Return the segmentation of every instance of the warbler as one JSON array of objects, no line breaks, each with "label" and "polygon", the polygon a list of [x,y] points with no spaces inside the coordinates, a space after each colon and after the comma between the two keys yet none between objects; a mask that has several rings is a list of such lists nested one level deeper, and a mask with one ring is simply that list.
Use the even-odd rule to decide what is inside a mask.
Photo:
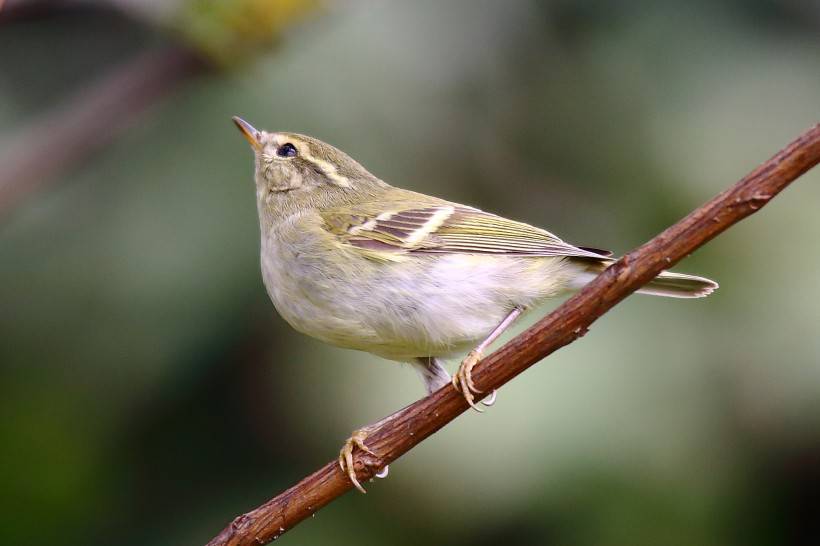
[{"label": "warbler", "polygon": [[[277,311],[296,330],[337,346],[369,352],[391,360],[411,363],[420,374],[428,394],[450,382],[475,409],[476,389],[470,373],[488,346],[522,313],[549,298],[582,287],[615,261],[609,252],[570,244],[547,231],[472,207],[391,186],[375,176],[344,152],[315,138],[295,133],[259,131],[239,117],[232,118],[251,145],[255,155],[255,184],[261,235],[261,267],[264,284]],[[719,286],[707,278],[665,271],[637,292],[679,298],[698,298],[709,294]],[[340,463],[356,487],[363,491],[353,471],[352,454],[355,447],[366,451],[367,428],[355,431],[340,452]],[[470,351],[451,380],[441,360]]]}]

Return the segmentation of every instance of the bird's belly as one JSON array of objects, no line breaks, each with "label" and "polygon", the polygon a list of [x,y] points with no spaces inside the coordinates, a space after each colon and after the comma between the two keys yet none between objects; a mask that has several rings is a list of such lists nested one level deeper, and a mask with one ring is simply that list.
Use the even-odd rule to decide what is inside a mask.
[{"label": "bird's belly", "polygon": [[349,348],[356,348],[371,341],[374,336],[359,324],[353,299],[344,294],[343,281],[337,277],[328,279],[326,270],[299,257],[299,253],[270,247],[267,252],[262,252],[261,260],[263,281],[270,298],[281,317],[296,330],[329,343]]},{"label": "bird's belly", "polygon": [[322,263],[315,253],[303,254],[270,249],[262,254],[263,278],[272,301],[283,318],[297,330],[338,346],[366,351],[394,360],[407,360],[422,356],[450,356],[468,350],[488,335],[516,305],[528,307],[556,291],[550,285],[550,263],[559,264],[561,260],[496,258],[479,257],[472,255],[428,255],[412,261],[380,263],[365,262],[366,258],[354,257]]}]

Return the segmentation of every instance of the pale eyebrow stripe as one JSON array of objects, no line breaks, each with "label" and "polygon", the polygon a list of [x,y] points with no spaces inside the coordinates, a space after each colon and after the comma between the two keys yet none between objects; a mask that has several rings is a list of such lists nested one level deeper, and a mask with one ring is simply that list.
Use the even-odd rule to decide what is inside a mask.
[{"label": "pale eyebrow stripe", "polygon": [[297,148],[300,157],[316,166],[324,175],[340,186],[346,188],[351,186],[349,179],[338,173],[336,166],[331,163],[321,159],[317,158],[310,154],[308,145],[300,139],[279,134],[273,134],[273,140],[277,147],[287,142],[289,142]]}]

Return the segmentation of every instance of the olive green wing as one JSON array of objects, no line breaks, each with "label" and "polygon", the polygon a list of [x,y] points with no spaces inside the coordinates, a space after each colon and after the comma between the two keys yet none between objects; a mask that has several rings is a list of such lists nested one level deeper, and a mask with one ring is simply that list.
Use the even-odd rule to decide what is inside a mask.
[{"label": "olive green wing", "polygon": [[384,211],[384,207],[370,203],[362,205],[324,211],[322,215],[326,229],[343,243],[372,255],[395,253],[473,253],[524,256],[564,256],[602,258],[608,255],[605,251],[581,248],[568,244],[549,232],[524,223],[511,220],[473,208],[454,204],[410,205],[393,210]]}]

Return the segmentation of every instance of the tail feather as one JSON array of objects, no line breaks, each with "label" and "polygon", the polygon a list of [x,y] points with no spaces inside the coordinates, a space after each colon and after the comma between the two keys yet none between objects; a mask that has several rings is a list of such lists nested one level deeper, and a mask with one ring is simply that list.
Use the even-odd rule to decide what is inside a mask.
[{"label": "tail feather", "polygon": [[[679,298],[699,298],[707,296],[713,292],[719,287],[718,283],[706,278],[687,274],[665,271],[636,292],[640,294]],[[605,260],[595,261],[584,259],[578,259],[571,262],[580,269],[570,283],[570,288],[579,289],[592,280],[607,267],[612,264],[615,260]]]},{"label": "tail feather", "polygon": [[709,279],[697,276],[679,273],[667,272],[663,272],[649,283],[637,291],[637,293],[669,297],[682,298],[698,298],[707,296],[719,288],[717,283]]}]

